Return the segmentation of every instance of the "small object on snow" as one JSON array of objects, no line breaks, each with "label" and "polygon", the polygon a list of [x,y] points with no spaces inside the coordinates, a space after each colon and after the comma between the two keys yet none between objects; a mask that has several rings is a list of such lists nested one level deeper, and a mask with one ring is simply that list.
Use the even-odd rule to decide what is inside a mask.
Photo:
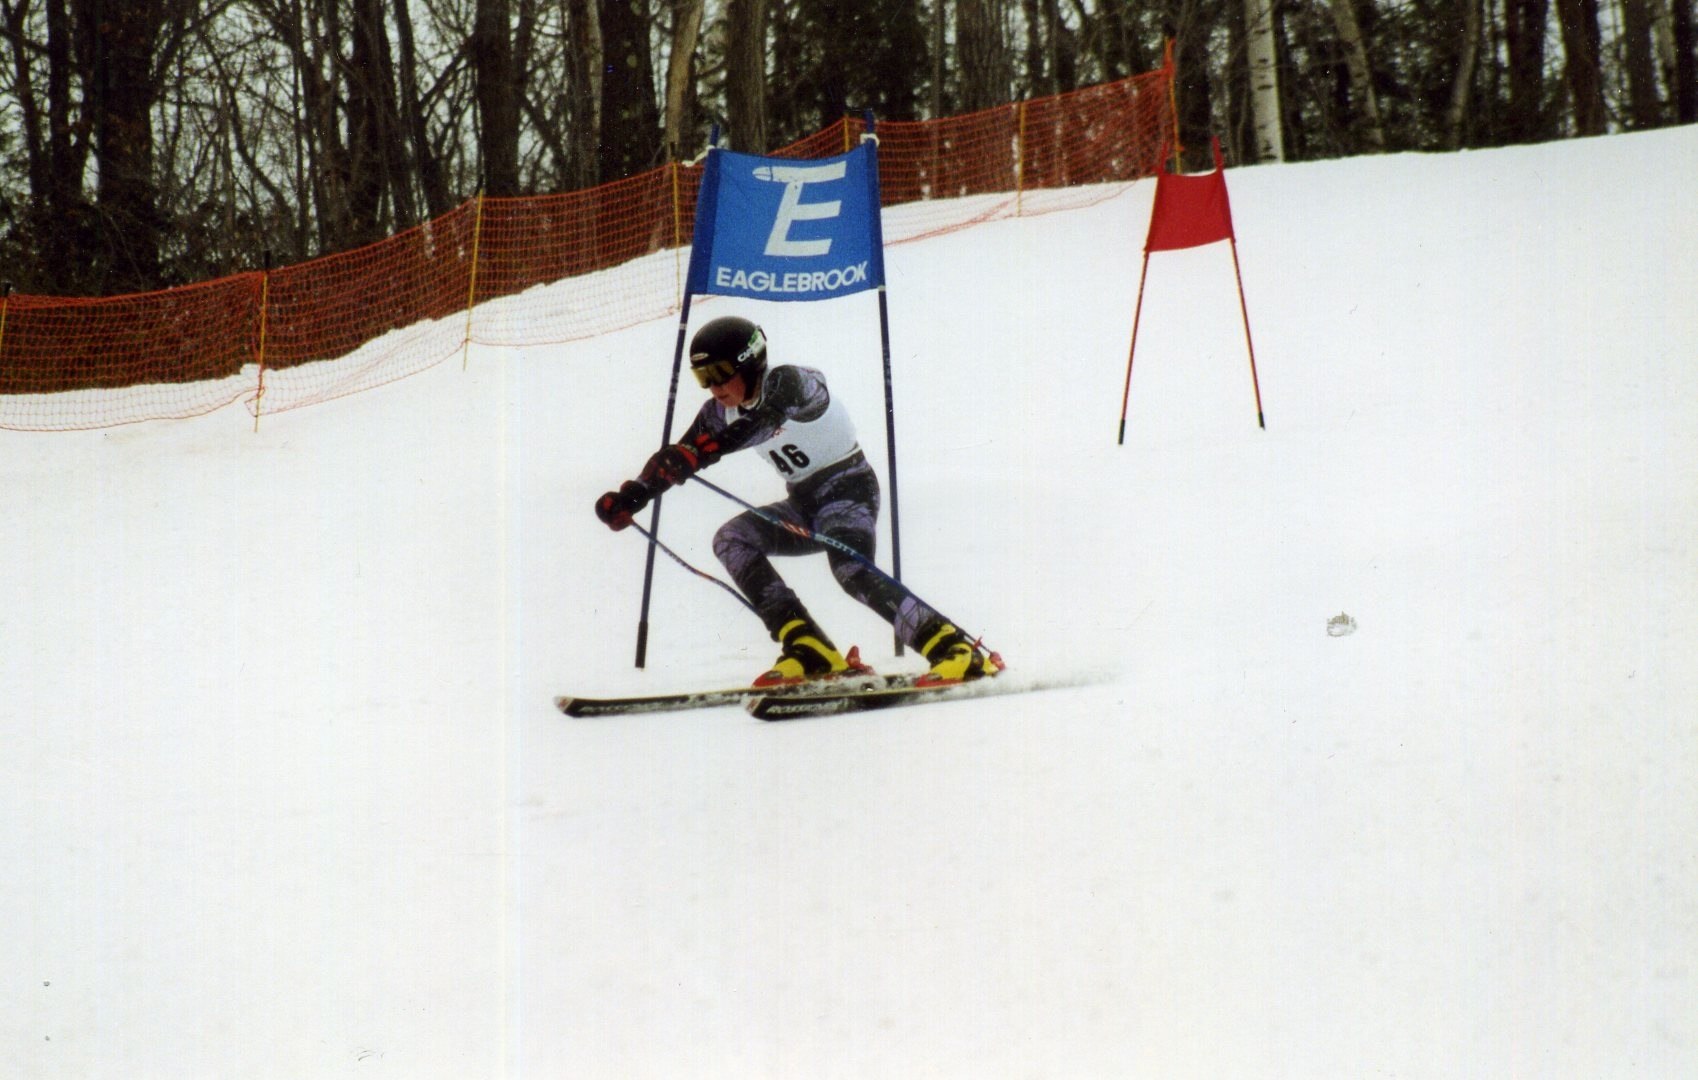
[{"label": "small object on snow", "polygon": [[1328,636],[1341,637],[1353,633],[1357,627],[1356,619],[1346,613],[1342,612],[1328,620],[1327,627]]}]

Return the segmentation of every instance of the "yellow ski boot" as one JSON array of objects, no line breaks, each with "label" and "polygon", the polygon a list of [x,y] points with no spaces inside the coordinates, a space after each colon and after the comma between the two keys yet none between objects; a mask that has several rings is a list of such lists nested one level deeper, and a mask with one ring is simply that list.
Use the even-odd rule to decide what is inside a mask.
[{"label": "yellow ski boot", "polygon": [[807,618],[793,618],[784,625],[775,636],[782,646],[781,654],[771,669],[756,678],[753,685],[757,687],[776,687],[870,671],[859,659],[858,650],[852,648],[848,657],[841,654],[824,634]]},{"label": "yellow ski boot", "polygon": [[944,622],[919,637],[919,650],[931,665],[930,670],[915,681],[917,686],[936,686],[963,682],[997,675],[1005,666],[999,654],[985,652],[954,625]]}]

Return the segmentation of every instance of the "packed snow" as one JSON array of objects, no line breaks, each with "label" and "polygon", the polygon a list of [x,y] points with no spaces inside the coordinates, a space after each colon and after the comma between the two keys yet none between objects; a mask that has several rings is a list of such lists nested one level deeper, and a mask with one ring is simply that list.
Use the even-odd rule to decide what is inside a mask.
[{"label": "packed snow", "polygon": [[[0,433],[0,740],[0,1074],[23,1077],[761,1078],[1691,1076],[1698,1071],[1698,416],[1697,127],[1535,147],[1234,169],[1228,175],[1266,426],[1259,428],[1230,249],[1222,244],[1151,257],[1124,446],[1115,443],[1152,181],[1108,191],[1096,206],[991,222],[887,251],[898,477],[889,479],[877,307],[871,293],[818,306],[698,301],[692,323],[735,311],[765,325],[776,360],[822,367],[855,414],[863,444],[899,498],[903,578],[1002,655],[1031,692],[826,720],[763,725],[736,707],[600,721],[561,718],[554,695],[696,688],[749,680],[777,651],[733,597],[659,558],[647,667],[632,666],[646,542],[596,522],[593,498],[634,474],[661,437],[677,318],[562,347],[480,349],[390,387],[260,420],[236,406],[198,420],[56,435]],[[829,632],[887,670],[917,667],[812,557],[781,564]],[[666,497],[661,538],[708,571],[712,530],[738,507],[693,484]],[[716,465],[711,479],[756,502],[779,497],[779,477],[749,453]],[[702,399],[685,380],[675,432]]]}]

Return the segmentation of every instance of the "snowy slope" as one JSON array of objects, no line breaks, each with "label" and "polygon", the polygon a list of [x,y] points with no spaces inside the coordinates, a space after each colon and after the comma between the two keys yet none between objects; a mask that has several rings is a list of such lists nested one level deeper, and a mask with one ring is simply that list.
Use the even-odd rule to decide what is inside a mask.
[{"label": "snowy slope", "polygon": [[[659,438],[675,324],[667,320],[569,347],[480,351],[391,388],[252,423],[239,409],[192,422],[58,436],[0,434],[0,552],[0,926],[0,1074],[25,1076],[772,1077],[1689,1075],[1698,1070],[1698,864],[1689,824],[1698,808],[1698,522],[1697,219],[1687,202],[1698,128],[1538,147],[1234,170],[1229,176],[1268,428],[1258,429],[1228,250],[1222,245],[1152,259],[1125,446],[1114,444],[1150,183],[1086,209],[991,223],[888,252],[905,579],[1010,659],[1010,677],[1067,684],[1039,693],[818,722],[763,726],[738,711],[565,722],[548,707],[553,694],[716,684],[762,670],[774,647],[730,596],[659,560],[648,669],[631,668],[644,545],[593,520],[593,497],[633,472]],[[817,306],[698,303],[697,321],[734,309],[764,323],[778,358],[826,367],[884,472],[876,306],[865,296]],[[897,668],[884,625],[839,595],[820,558],[783,567],[834,636]],[[663,536],[706,568],[711,529],[736,508],[693,486],[667,498]],[[712,478],[752,500],[779,494],[770,469],[733,457]],[[1341,610],[1358,632],[1327,636]]]}]

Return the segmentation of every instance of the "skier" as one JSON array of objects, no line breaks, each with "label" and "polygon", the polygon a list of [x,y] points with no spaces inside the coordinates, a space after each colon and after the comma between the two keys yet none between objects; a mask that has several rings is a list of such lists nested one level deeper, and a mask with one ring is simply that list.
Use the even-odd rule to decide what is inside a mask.
[{"label": "skier", "polygon": [[[714,536],[714,552],[783,650],[772,668],[755,679],[755,686],[783,685],[855,672],[856,652],[842,656],[773,567],[769,557],[826,553],[833,575],[848,594],[892,624],[900,640],[917,650],[932,667],[920,680],[926,684],[957,682],[997,674],[1001,657],[985,653],[957,627],[892,578],[872,568],[881,493],[877,477],[859,447],[847,408],[831,394],[821,371],[796,365],[768,366],[766,337],[760,327],[743,317],[719,317],[702,326],[691,340],[691,371],[711,395],[677,443],[650,456],[638,477],[596,500],[597,517],[617,532],[656,496],[731,452],[758,446],[785,481],[788,497],[758,510],[745,511],[724,524]],[[810,537],[808,533],[830,538],[865,557],[866,563]]]}]

